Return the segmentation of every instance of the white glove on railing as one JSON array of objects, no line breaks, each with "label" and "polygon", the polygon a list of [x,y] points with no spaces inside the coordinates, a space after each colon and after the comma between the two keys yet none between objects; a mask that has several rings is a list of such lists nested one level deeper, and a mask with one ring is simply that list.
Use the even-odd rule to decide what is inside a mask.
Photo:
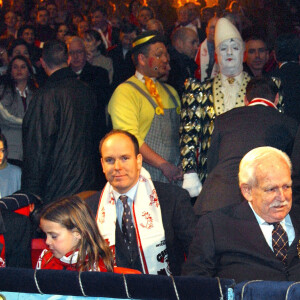
[{"label": "white glove on railing", "polygon": [[182,188],[186,189],[189,192],[190,196],[190,197],[194,197],[198,196],[201,191],[202,187],[202,183],[201,183],[197,173],[193,172],[194,173],[190,173],[184,174]]}]

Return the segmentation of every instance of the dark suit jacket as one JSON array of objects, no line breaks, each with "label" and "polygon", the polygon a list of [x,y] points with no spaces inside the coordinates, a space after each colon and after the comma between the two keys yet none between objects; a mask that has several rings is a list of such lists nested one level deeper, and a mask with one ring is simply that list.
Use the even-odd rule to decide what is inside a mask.
[{"label": "dark suit jacket", "polygon": [[291,160],[292,160],[293,172],[292,171],[293,189],[293,202],[296,204],[300,204],[300,158],[299,160],[300,154],[300,125],[299,127],[295,138],[294,145]]},{"label": "dark suit jacket", "polygon": [[113,90],[120,84],[135,74],[135,67],[131,58],[131,51],[127,52],[125,59],[123,55],[122,45],[120,44],[108,51],[107,56],[111,58],[113,62],[113,68],[114,72],[113,77],[112,88]]},{"label": "dark suit jacket", "polygon": [[298,62],[287,62],[286,64],[282,65],[282,67],[275,70],[269,76],[280,78],[283,98],[284,104],[284,112],[289,116],[293,117],[300,123],[300,66]]},{"label": "dark suit jacket", "polygon": [[243,201],[238,184],[238,170],[240,161],[247,152],[257,147],[264,146],[271,146],[279,149],[291,155],[294,140],[297,130],[298,125],[296,121],[279,112],[275,108],[259,105],[254,106],[242,107],[233,109],[217,117],[215,121],[215,127],[211,141],[211,146],[209,150],[207,163],[208,167],[208,176],[198,197],[194,207],[195,215],[202,215],[206,213],[231,204]]},{"label": "dark suit jacket", "polygon": [[168,49],[168,51],[170,55],[170,65],[171,69],[169,74],[167,83],[174,87],[179,95],[181,97],[184,90],[184,83],[187,78],[194,77],[195,72],[198,66],[194,60],[190,58],[186,55],[182,53],[179,53],[174,47],[170,46]]},{"label": "dark suit jacket", "polygon": [[96,95],[98,100],[98,104],[100,108],[104,108],[108,101],[111,95],[109,84],[108,70],[98,66],[94,66],[87,62],[86,63],[79,76],[79,79],[88,84],[92,89]]},{"label": "dark suit jacket", "polygon": [[[97,150],[100,141],[106,133],[110,131],[109,127],[106,123],[106,105],[107,105],[111,95],[111,90],[109,84],[108,70],[98,66],[94,66],[87,62],[86,63],[79,76],[79,79],[87,84],[93,91],[96,95],[97,103],[95,118],[96,129],[96,140]],[[104,186],[106,180],[103,174],[99,155],[98,156],[98,163],[96,167],[98,171],[96,175],[100,187]]]},{"label": "dark suit jacket", "polygon": [[[163,223],[169,259],[170,269],[173,275],[180,275],[181,271],[181,267],[185,259],[188,254],[188,250],[194,233],[195,223],[195,217],[190,202],[190,198],[187,192],[178,186],[159,182],[153,182],[156,189],[160,203]],[[85,200],[96,216],[96,214],[98,207],[100,192],[92,196]]]},{"label": "dark suit jacket", "polygon": [[25,268],[32,268],[31,261],[31,223],[29,218],[23,215],[18,214],[11,211],[6,210],[2,210],[1,214],[2,214],[3,219],[6,231],[4,232],[5,246],[6,267]]},{"label": "dark suit jacket", "polygon": [[186,263],[183,268],[183,275],[200,275],[210,277],[217,277],[234,279],[238,282],[246,280],[300,281],[300,262],[297,250],[300,234],[299,207],[291,209],[290,214],[295,231],[295,238],[288,250],[288,257],[287,268],[285,268],[282,262],[278,260],[266,241],[262,233],[254,214],[249,205],[245,200],[243,203],[226,207],[206,215],[200,218],[196,228],[195,236],[191,245],[189,255]]}]

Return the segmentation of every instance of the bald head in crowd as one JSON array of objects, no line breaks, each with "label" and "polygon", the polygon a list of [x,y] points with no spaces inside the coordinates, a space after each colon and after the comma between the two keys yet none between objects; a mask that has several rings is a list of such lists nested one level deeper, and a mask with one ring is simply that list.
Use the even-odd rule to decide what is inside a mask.
[{"label": "bald head in crowd", "polygon": [[180,53],[184,54],[190,58],[194,59],[198,48],[199,42],[198,36],[197,35],[195,31],[189,28],[183,27],[181,27],[174,32],[171,38],[173,47]]}]

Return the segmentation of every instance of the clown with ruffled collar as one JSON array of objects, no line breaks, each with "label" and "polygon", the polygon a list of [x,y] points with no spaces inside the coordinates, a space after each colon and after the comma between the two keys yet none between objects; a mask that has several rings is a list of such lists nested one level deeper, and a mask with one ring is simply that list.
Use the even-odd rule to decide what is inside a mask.
[{"label": "clown with ruffled collar", "polygon": [[229,20],[222,18],[216,23],[215,38],[215,46],[220,72],[214,79],[210,79],[203,83],[191,78],[186,81],[185,88],[182,99],[182,104],[180,134],[180,145],[182,164],[184,175],[183,188],[187,189],[191,197],[197,196],[200,192],[204,181],[207,175],[207,151],[210,145],[210,140],[214,127],[214,122],[215,116],[219,115],[231,109],[244,105],[244,97],[247,84],[250,80],[250,76],[243,70],[244,43],[238,30]]}]

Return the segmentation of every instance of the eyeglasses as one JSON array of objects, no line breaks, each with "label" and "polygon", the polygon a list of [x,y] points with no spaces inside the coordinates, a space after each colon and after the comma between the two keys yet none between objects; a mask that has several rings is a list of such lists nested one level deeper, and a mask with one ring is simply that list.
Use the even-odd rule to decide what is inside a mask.
[{"label": "eyeglasses", "polygon": [[6,153],[6,149],[2,148],[4,149],[0,149],[0,153],[5,154]]}]

